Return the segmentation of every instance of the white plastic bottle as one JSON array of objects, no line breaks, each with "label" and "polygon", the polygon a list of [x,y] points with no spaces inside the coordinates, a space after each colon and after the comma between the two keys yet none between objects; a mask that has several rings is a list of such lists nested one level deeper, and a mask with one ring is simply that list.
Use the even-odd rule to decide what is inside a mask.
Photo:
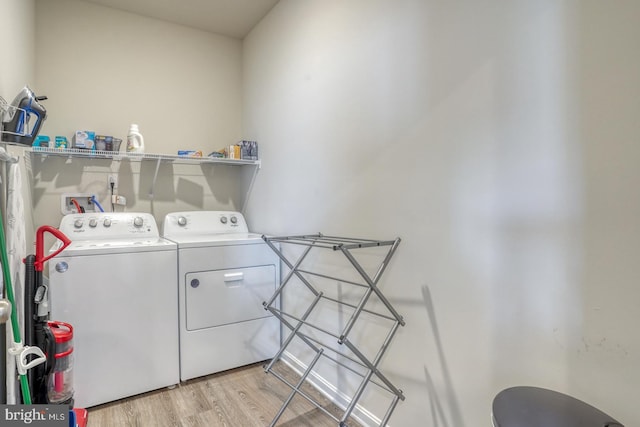
[{"label": "white plastic bottle", "polygon": [[144,137],[140,134],[139,129],[137,124],[132,124],[129,130],[127,137],[127,152],[140,153],[144,153]]}]

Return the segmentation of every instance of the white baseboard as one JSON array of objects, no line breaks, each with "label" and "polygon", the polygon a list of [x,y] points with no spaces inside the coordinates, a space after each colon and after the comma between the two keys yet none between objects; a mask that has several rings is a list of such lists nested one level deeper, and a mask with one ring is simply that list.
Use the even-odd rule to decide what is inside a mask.
[{"label": "white baseboard", "polygon": [[[307,381],[328,399],[333,403],[342,409],[345,410],[351,401],[350,397],[343,394],[333,385],[316,373],[312,371],[307,377]],[[380,426],[381,420],[365,408],[357,403],[350,416],[364,427]],[[280,359],[300,375],[307,369],[307,365],[285,350]]]}]

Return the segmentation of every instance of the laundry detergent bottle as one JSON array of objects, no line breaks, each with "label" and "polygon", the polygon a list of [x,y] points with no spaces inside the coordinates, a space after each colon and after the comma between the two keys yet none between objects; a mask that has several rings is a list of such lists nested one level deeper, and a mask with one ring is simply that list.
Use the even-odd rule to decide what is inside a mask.
[{"label": "laundry detergent bottle", "polygon": [[127,137],[127,152],[138,153],[144,153],[144,137],[140,134],[139,129],[137,124],[131,124]]}]

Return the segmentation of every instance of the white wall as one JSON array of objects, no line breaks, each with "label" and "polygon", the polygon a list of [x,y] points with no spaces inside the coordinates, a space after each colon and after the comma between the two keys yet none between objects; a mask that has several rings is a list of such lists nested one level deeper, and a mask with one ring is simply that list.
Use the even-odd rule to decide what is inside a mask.
[{"label": "white wall", "polygon": [[[0,59],[0,95],[9,104],[26,83],[34,89],[35,61],[34,30],[34,0],[0,0]],[[18,250],[23,245],[18,243],[13,246],[17,251],[9,254],[11,267],[12,284],[16,306],[12,309],[21,311],[23,272],[15,266],[20,264],[19,260],[28,254],[24,251]],[[9,395],[8,402],[15,402],[14,397],[18,391],[18,382],[10,380],[15,377],[15,364],[9,363],[6,370],[7,376],[1,374],[0,389],[1,402],[6,402],[5,397]],[[8,180],[3,172],[2,181],[1,202],[4,225],[7,235],[7,241],[19,242],[24,236],[13,234],[13,230],[22,228],[20,218],[9,226],[7,213],[4,209],[7,195],[5,186]],[[33,233],[33,223],[30,211],[26,209],[24,223],[26,239],[23,243],[26,251],[30,253],[33,248],[30,244]],[[5,366],[5,337],[8,345],[11,341],[12,333],[7,322],[7,329],[2,331],[2,344],[0,344],[0,366]],[[13,156],[22,158],[24,149],[19,146],[6,146],[6,150]],[[30,193],[26,184],[23,188],[23,195],[26,205],[30,204]],[[20,171],[23,181],[26,174],[23,161],[20,165]],[[6,297],[3,283],[0,287],[2,295]],[[7,171],[6,165],[2,165],[1,171]],[[17,261],[12,263],[12,258]],[[10,379],[5,383],[6,378]]]},{"label": "white wall", "polygon": [[[241,41],[89,3],[72,0],[38,0],[36,6],[37,85],[50,98],[46,102],[48,117],[40,134],[72,136],[76,129],[94,130],[99,134],[113,135],[125,140],[130,123],[137,123],[144,137],[146,153],[175,155],[179,149],[200,150],[206,155],[242,139],[241,126],[242,78],[241,71],[242,50]],[[152,187],[156,163],[89,161],[37,157],[32,163],[34,196],[37,221],[42,224],[57,224],[60,220],[60,198],[62,193],[79,192],[96,194],[103,205],[109,205],[107,177],[111,172],[119,175],[119,192],[127,198],[125,210],[152,212],[159,222],[169,211],[199,209],[241,209],[242,196],[234,188],[234,181],[242,178],[243,172],[223,166],[183,166],[163,163],[152,196],[148,196]]]},{"label": "white wall", "polygon": [[[640,38],[640,5],[630,0],[613,4],[594,1],[471,2],[282,0],[244,41],[244,132],[261,142],[263,166],[247,209],[254,228],[277,234],[311,232],[373,238],[401,237],[403,241],[381,286],[406,320],[381,368],[407,394],[391,421],[394,426],[434,425],[452,427],[488,425],[492,399],[499,390],[514,385],[537,385],[569,393],[613,415],[626,425],[640,424],[634,391],[640,386],[640,337],[637,332],[640,266],[635,260],[640,246],[640,200],[638,196],[640,145],[640,59],[634,42]],[[371,411],[379,410],[377,400],[370,396],[362,402]]]},{"label": "white wall", "polygon": [[37,5],[37,80],[50,97],[48,105],[51,112],[43,132],[70,136],[78,128],[125,137],[131,122],[139,124],[150,152],[176,154],[177,147],[212,151],[236,140],[241,134],[241,41],[89,3],[72,0],[38,0]]},{"label": "white wall", "polygon": [[[34,34],[34,0],[0,0],[0,66],[0,95],[7,103],[11,103],[24,86],[28,84],[34,90],[34,69],[35,57]],[[8,171],[7,165],[0,165],[2,176],[0,180],[0,190],[3,221],[8,242],[16,242],[24,238],[26,249],[30,254],[33,249],[31,236],[33,232],[33,219],[29,209],[25,209],[24,220],[25,236],[12,234],[12,230],[23,228],[20,218],[9,226],[9,215],[5,209],[7,200],[6,185],[9,180]],[[14,291],[18,305],[21,301],[23,270],[12,265],[12,274]],[[25,184],[22,188],[22,194],[26,206],[30,206],[30,192],[28,187],[24,162],[21,161],[19,171],[21,175],[21,179]],[[6,145],[2,145],[10,155],[22,160],[24,150],[23,146]],[[18,245],[16,249],[15,258],[20,259],[28,254],[17,251]],[[16,176],[11,176],[12,182],[18,182]],[[11,259],[15,254],[10,254]]]},{"label": "white wall", "polygon": [[24,85],[30,83],[33,87],[35,54],[34,41],[34,0],[0,0],[0,41],[0,53],[3,59],[0,63],[0,94],[6,101],[11,102],[13,98]]}]

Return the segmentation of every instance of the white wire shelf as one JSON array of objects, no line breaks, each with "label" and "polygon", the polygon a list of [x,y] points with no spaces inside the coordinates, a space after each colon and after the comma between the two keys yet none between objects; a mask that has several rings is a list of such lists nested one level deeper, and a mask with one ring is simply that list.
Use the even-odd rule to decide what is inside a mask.
[{"label": "white wire shelf", "polygon": [[191,157],[163,154],[141,153],[135,153],[119,151],[117,152],[109,151],[74,149],[62,149],[38,147],[33,147],[27,150],[34,154],[45,156],[53,156],[75,158],[98,159],[102,159],[118,161],[126,160],[133,161],[163,161],[184,164],[221,164],[241,166],[246,165],[261,166],[261,160],[246,160],[210,157]]}]

